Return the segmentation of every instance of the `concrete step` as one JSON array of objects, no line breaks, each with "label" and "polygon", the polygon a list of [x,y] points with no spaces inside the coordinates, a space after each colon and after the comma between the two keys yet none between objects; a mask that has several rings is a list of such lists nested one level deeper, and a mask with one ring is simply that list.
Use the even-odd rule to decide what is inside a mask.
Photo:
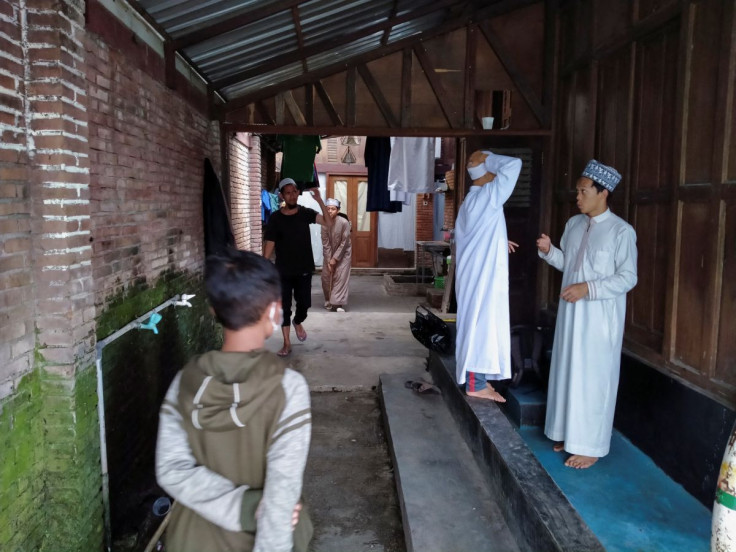
[{"label": "concrete step", "polygon": [[445,401],[456,423],[456,430],[469,446],[481,467],[492,495],[504,498],[499,503],[502,513],[521,548],[529,551],[601,552],[606,550],[523,440],[512,423],[497,404],[486,400],[467,398],[455,382],[455,358],[430,352],[428,367],[436,384],[440,387]]},{"label": "concrete step", "polygon": [[441,396],[429,394],[418,394],[405,387],[405,382],[416,376],[381,374],[380,379],[380,396],[393,464],[408,552],[469,552],[473,551],[512,552],[528,549],[519,547],[503,516],[500,508],[470,450],[458,431],[451,415]]}]

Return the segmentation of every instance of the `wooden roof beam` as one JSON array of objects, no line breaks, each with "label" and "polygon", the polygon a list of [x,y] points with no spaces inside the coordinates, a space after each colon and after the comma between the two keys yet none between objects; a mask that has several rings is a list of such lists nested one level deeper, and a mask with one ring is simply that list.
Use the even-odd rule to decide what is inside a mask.
[{"label": "wooden roof beam", "polygon": [[334,106],[334,105],[322,82],[319,79],[314,85],[316,90],[328,113],[334,126],[344,126],[343,122]]},{"label": "wooden roof beam", "polygon": [[[223,111],[231,111],[239,109],[257,99],[272,97],[280,90],[291,89],[345,71],[347,65],[356,65],[366,63],[412,46],[418,42],[453,31],[468,24],[467,19],[452,19],[439,26],[392,43],[385,47],[375,49],[369,52],[351,59],[349,64],[342,60],[333,64],[284,81],[232,99],[223,107]],[[515,9],[538,3],[539,0],[504,0],[478,11],[475,15],[481,18],[486,18],[504,14]],[[252,73],[251,77],[264,72],[264,66]],[[223,85],[217,86],[218,83],[212,83],[219,89]],[[230,84],[243,81],[237,80]]]},{"label": "wooden roof beam", "polygon": [[414,46],[413,50],[426,76],[445,117],[450,127],[455,129],[456,125],[453,119],[451,108],[447,100],[448,97],[442,84],[431,62],[423,44],[420,43]]},{"label": "wooden roof beam", "polygon": [[358,72],[374,99],[385,120],[390,127],[394,128],[399,126],[399,124],[391,109],[390,105],[381,91],[377,82],[366,65],[359,65],[357,68]]},{"label": "wooden roof beam", "polygon": [[303,69],[306,73],[308,69],[306,58],[304,55],[304,40],[302,31],[301,27],[300,18],[298,10],[298,6],[294,6],[291,8],[292,18],[294,23],[298,46],[298,52],[300,53]]},{"label": "wooden roof beam", "polygon": [[[381,39],[381,45],[386,46],[388,42],[391,32],[393,25],[386,28],[383,35]],[[398,0],[394,0],[389,17],[389,21],[393,20],[398,12]]]},{"label": "wooden roof beam", "polygon": [[548,120],[545,110],[533,88],[524,74],[517,65],[511,58],[508,52],[495,35],[486,20],[478,25],[479,26],[486,40],[493,50],[517,89],[521,94],[537,119],[541,126]]}]

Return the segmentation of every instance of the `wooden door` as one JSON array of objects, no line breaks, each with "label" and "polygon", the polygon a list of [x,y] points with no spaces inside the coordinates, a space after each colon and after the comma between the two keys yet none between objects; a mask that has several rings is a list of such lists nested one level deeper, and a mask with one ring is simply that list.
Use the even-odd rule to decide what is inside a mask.
[{"label": "wooden door", "polygon": [[329,197],[337,199],[341,202],[341,212],[347,215],[351,223],[352,262],[351,266],[364,268],[377,266],[377,213],[366,211],[368,189],[367,176],[330,175],[328,179],[327,192]]}]

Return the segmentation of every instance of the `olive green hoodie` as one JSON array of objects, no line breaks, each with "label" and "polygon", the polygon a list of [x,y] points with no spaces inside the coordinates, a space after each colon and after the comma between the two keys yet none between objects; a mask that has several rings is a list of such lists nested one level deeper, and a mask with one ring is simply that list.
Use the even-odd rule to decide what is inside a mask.
[{"label": "olive green hoodie", "polygon": [[311,534],[311,525],[305,511],[301,513],[298,531],[292,535],[290,526],[292,513],[300,496],[311,428],[308,386],[300,374],[285,368],[274,354],[261,350],[242,353],[212,351],[192,359],[173,381],[161,410],[157,456],[157,476],[161,485],[178,503],[172,512],[166,539],[167,552],[251,551],[289,552],[296,543],[305,548]]}]

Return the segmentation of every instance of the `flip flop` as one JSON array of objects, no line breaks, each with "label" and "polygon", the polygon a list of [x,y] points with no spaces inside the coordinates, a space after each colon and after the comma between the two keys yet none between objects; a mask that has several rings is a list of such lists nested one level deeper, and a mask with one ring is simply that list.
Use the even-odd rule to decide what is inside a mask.
[{"label": "flip flop", "polygon": [[277,355],[278,356],[283,358],[288,356],[291,352],[291,348],[285,349],[283,348],[276,353]]},{"label": "flip flop", "polygon": [[441,394],[440,390],[434,385],[428,382],[421,380],[417,381],[411,380],[405,381],[405,387],[412,390],[419,394]]},{"label": "flip flop", "polygon": [[297,324],[293,323],[295,330],[297,339],[301,342],[305,342],[307,338],[307,334],[306,330],[303,330],[303,335],[300,335],[298,330],[297,328]]}]

